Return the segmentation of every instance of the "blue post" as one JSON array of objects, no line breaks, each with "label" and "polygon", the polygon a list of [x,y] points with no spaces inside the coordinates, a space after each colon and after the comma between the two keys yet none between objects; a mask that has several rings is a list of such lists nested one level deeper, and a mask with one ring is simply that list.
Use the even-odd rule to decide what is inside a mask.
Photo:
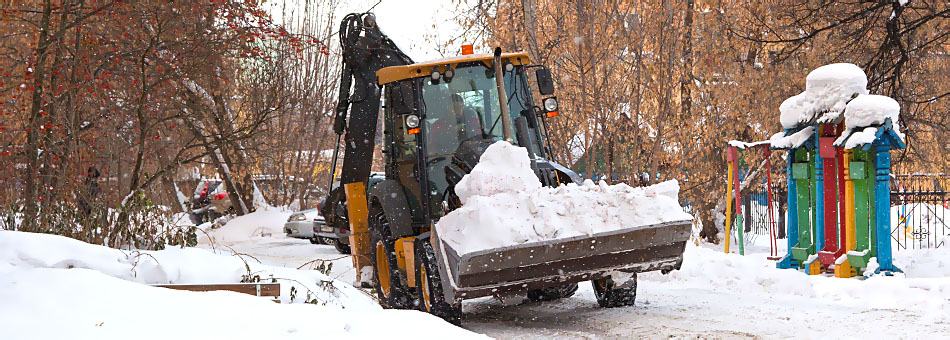
[{"label": "blue post", "polygon": [[883,272],[888,275],[894,272],[903,272],[894,265],[893,261],[891,245],[890,225],[891,221],[890,212],[890,191],[889,186],[891,159],[889,152],[889,146],[876,143],[875,156],[875,224],[877,251],[877,261],[879,266],[875,273],[879,273]]},{"label": "blue post", "polygon": [[787,231],[786,235],[788,247],[787,248],[787,253],[780,261],[776,263],[776,267],[782,269],[788,269],[793,267],[791,252],[792,248],[798,240],[798,216],[797,187],[793,178],[793,165],[797,149],[790,149],[787,153],[787,205],[787,219],[786,223]]}]

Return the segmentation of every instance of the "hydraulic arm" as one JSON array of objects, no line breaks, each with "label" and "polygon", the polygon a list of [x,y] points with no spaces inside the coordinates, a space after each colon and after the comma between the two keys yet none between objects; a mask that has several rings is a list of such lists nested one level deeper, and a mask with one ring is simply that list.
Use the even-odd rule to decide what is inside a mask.
[{"label": "hydraulic arm", "polygon": [[381,93],[376,74],[379,69],[390,66],[413,64],[413,60],[403,53],[377,26],[374,15],[370,13],[353,13],[347,15],[342,21],[339,34],[343,55],[342,71],[338,104],[334,122],[334,132],[339,136],[346,132],[341,183],[345,184],[368,181],[373,156]]}]

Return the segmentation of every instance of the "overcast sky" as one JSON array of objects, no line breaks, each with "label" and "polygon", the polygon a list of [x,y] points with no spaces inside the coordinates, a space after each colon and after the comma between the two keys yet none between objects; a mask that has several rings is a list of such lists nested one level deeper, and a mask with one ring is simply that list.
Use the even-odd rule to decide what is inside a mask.
[{"label": "overcast sky", "polygon": [[[412,58],[417,62],[440,58],[443,56],[437,52],[434,44],[425,41],[426,35],[433,36],[444,41],[458,34],[458,26],[455,22],[455,17],[451,10],[455,7],[454,1],[438,0],[346,0],[341,4],[339,19],[347,13],[356,12],[364,12],[378,2],[380,3],[371,11],[376,15],[380,28]],[[286,3],[301,3],[301,0],[270,0],[267,5],[278,8]],[[451,49],[450,56],[459,54],[460,45]],[[279,10],[272,11],[275,21],[279,22]]]}]

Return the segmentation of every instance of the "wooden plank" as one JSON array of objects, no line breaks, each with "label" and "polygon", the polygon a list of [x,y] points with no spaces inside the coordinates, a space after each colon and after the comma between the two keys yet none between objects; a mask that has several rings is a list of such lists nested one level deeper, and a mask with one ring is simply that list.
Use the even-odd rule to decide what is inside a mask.
[{"label": "wooden plank", "polygon": [[179,290],[194,291],[198,292],[217,291],[229,291],[258,296],[263,296],[276,297],[280,296],[280,283],[228,283],[226,284],[157,284],[152,286]]}]

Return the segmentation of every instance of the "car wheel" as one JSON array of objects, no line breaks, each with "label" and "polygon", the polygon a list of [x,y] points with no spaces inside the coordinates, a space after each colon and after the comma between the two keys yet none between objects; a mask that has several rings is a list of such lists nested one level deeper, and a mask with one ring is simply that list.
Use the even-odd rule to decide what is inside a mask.
[{"label": "car wheel", "polygon": [[309,239],[310,243],[313,244],[322,244],[321,240],[319,237],[315,236],[310,238]]},{"label": "car wheel", "polygon": [[344,243],[340,241],[336,241],[334,245],[335,249],[341,254],[350,254],[351,250],[349,245]]}]

